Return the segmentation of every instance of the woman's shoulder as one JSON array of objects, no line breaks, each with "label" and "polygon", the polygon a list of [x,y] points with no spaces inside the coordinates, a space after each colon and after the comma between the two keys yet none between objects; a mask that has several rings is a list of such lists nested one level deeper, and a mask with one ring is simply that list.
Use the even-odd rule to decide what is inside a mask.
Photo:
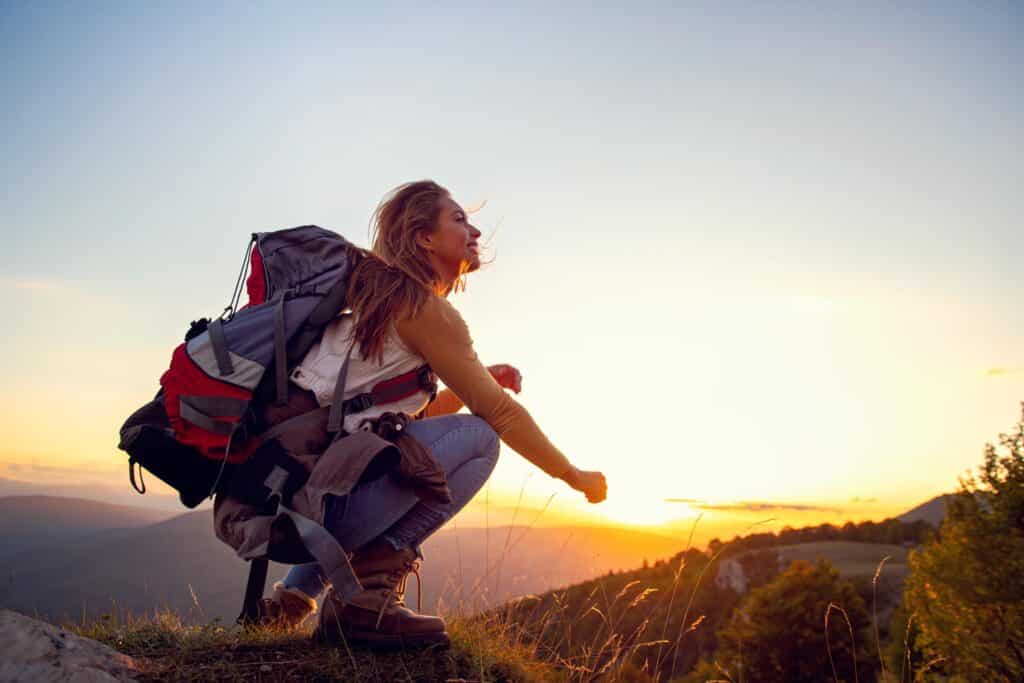
[{"label": "woman's shoulder", "polygon": [[407,321],[412,324],[465,324],[460,312],[444,297],[435,294],[428,297],[418,312]]},{"label": "woman's shoulder", "polygon": [[468,328],[459,311],[443,296],[431,295],[416,314],[408,318],[396,322],[395,329],[404,342],[418,349],[424,341],[433,339],[448,340],[462,339],[471,344]]}]

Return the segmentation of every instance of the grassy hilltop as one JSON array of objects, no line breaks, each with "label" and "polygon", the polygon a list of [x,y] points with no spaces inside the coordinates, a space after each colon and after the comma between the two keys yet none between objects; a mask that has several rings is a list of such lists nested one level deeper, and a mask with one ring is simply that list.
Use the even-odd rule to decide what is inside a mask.
[{"label": "grassy hilltop", "polygon": [[[120,621],[111,616],[75,628],[83,635],[97,639],[137,659],[142,668],[141,680],[219,681],[224,680],[295,681],[339,680],[358,681],[588,681],[596,679],[626,681],[672,680],[692,673],[702,659],[712,658],[719,643],[717,635],[743,600],[743,594],[717,579],[724,563],[736,560],[748,571],[751,589],[772,581],[791,560],[819,558],[831,560],[847,578],[864,580],[864,569],[870,561],[870,575],[884,553],[894,554],[895,566],[902,566],[906,550],[897,546],[839,541],[786,545],[776,537],[777,546],[766,551],[763,538],[737,539],[714,553],[692,549],[650,565],[601,577],[509,603],[473,616],[448,619],[452,645],[449,651],[381,654],[312,642],[308,630],[295,636],[266,629],[246,631],[218,623],[202,626],[190,625],[168,610],[149,620]],[[754,539],[757,550],[746,547]]]},{"label": "grassy hilltop", "polygon": [[[908,604],[907,595],[929,589],[917,572],[935,572],[928,561],[947,572],[957,568],[945,558],[972,537],[960,529],[966,524],[988,524],[1011,549],[1003,558],[1019,558],[1019,540],[998,524],[999,498],[980,506],[972,493],[959,494],[953,518],[937,531],[925,522],[888,521],[811,527],[747,535],[725,543],[713,541],[706,550],[691,549],[632,570],[615,572],[538,595],[520,598],[475,614],[462,610],[448,621],[453,647],[444,651],[380,653],[313,642],[308,631],[289,635],[270,629],[245,630],[218,622],[193,626],[169,609],[147,619],[120,619],[112,614],[71,628],[135,658],[142,681],[477,681],[598,681],[701,683],[709,681],[944,681],[968,680],[1017,681],[1018,666],[1005,654],[1020,641],[1019,573],[1009,561],[993,588],[975,571],[973,586]],[[951,610],[961,626],[976,621],[987,630],[973,632],[969,644],[938,642],[944,631],[926,630],[928,610]],[[1019,500],[1007,509],[1021,529]],[[988,614],[1000,615],[1008,625],[1000,631]],[[957,678],[961,671],[983,672],[981,677]],[[989,574],[998,569],[985,561],[979,570]],[[997,636],[990,649],[985,633]],[[977,511],[958,509],[973,503]]]},{"label": "grassy hilltop", "polygon": [[449,621],[450,650],[379,653],[320,643],[311,639],[309,629],[297,634],[286,634],[270,629],[245,630],[221,625],[188,626],[172,613],[166,612],[149,619],[119,623],[110,618],[74,628],[81,635],[96,639],[132,657],[140,667],[139,681],[359,681],[389,683],[394,681],[521,681],[526,683],[570,680],[558,663],[541,661],[528,643],[512,641],[498,623],[482,619]]}]

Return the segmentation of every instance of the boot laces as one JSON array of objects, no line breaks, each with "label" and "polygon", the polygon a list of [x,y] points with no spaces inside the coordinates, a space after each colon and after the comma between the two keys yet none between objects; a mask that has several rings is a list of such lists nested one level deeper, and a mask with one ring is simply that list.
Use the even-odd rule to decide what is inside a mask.
[{"label": "boot laces", "polygon": [[410,573],[415,575],[417,582],[417,612],[422,612],[422,584],[421,577],[418,571],[420,564],[418,559],[413,559],[404,564],[402,568],[392,572],[389,576],[393,581],[393,585],[388,591],[378,613],[375,628],[379,630],[386,608],[392,604],[404,606],[404,598],[408,578]]}]

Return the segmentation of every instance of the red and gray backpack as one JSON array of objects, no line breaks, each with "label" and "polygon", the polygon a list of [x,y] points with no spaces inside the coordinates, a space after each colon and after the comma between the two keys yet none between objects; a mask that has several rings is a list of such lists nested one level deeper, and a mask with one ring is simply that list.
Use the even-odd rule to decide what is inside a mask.
[{"label": "red and gray backpack", "polygon": [[[176,489],[184,506],[191,508],[224,488],[239,465],[247,462],[261,444],[254,410],[261,402],[274,401],[282,405],[287,399],[289,373],[321,336],[328,323],[345,310],[349,276],[363,252],[339,235],[315,225],[255,234],[246,253],[250,274],[246,281],[244,265],[230,303],[220,317],[193,322],[182,343],[174,350],[169,368],[160,379],[161,389],[155,399],[135,412],[122,427],[119,447],[129,453],[129,474],[133,486],[142,494],[145,485],[134,475],[139,465]],[[336,404],[328,428],[339,432],[342,414],[358,412],[378,403],[396,401],[421,389],[432,389],[430,378],[422,368],[378,384],[371,391]],[[244,281],[249,303],[237,309]]]},{"label": "red and gray backpack", "polygon": [[[254,503],[269,502],[273,493],[263,488],[264,471],[254,465],[274,443],[261,439],[260,408],[268,402],[287,403],[289,374],[321,336],[329,323],[347,309],[346,298],[351,272],[362,257],[362,251],[334,232],[313,225],[253,235],[229,305],[219,317],[192,322],[183,343],[174,350],[169,368],[160,379],[161,388],[155,398],[131,415],[121,429],[120,448],[129,454],[129,478],[138,492],[145,493],[141,470],[136,481],[136,468],[145,469],[178,491],[182,503],[190,509],[217,492],[253,491]],[[437,390],[427,367],[379,383],[370,391],[344,401],[345,367],[339,376],[327,423],[328,431],[342,436],[344,414],[364,411],[375,404],[394,402],[421,390]],[[245,605],[251,616],[253,602],[262,592],[267,562],[254,560]],[[287,454],[273,453],[272,461],[290,474],[287,488],[293,492],[304,483],[308,473],[288,462]],[[244,284],[249,303],[238,308]],[[321,531],[319,545],[332,543]],[[261,570],[264,577],[254,584]]]}]

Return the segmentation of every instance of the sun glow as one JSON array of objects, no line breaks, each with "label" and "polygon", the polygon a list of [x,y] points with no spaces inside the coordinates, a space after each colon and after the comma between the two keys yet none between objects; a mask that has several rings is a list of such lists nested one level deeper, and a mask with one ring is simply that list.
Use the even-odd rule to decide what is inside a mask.
[{"label": "sun glow", "polygon": [[683,519],[691,519],[698,513],[685,503],[668,502],[660,498],[650,498],[638,497],[631,499],[616,498],[608,500],[601,504],[598,509],[601,514],[614,523],[637,526],[658,526]]}]

